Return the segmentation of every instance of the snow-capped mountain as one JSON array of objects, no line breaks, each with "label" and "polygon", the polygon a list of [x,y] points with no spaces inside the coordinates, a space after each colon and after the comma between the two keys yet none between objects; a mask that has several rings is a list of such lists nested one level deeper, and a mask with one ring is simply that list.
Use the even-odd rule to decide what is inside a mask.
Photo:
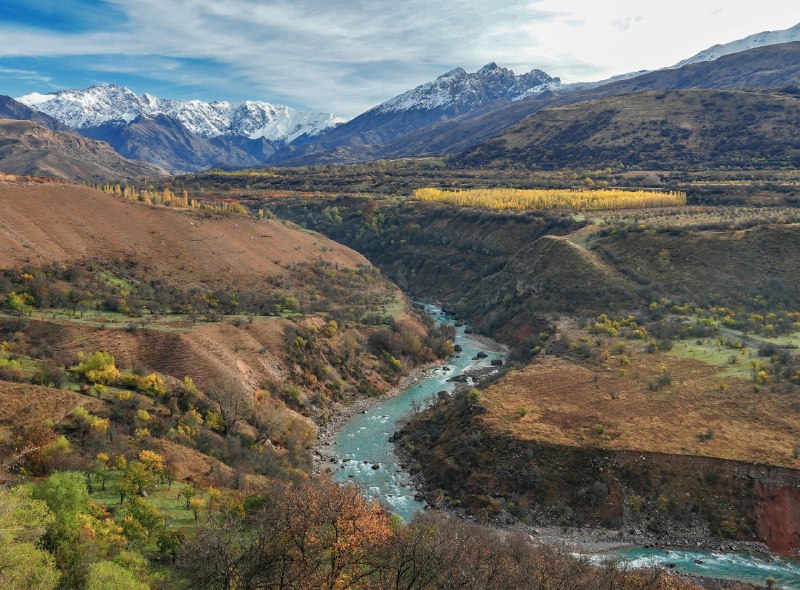
[{"label": "snow-capped mountain", "polygon": [[382,157],[401,157],[425,154],[437,149],[428,144],[423,147],[405,148],[398,145],[423,129],[466,117],[477,111],[491,111],[532,96],[546,96],[548,91],[561,88],[561,80],[538,69],[519,75],[492,62],[471,74],[462,68],[456,68],[427,83],[418,86],[374,107],[287,154],[284,161],[294,164],[367,161]]},{"label": "snow-capped mountain", "polygon": [[139,117],[153,118],[159,115],[166,115],[178,121],[194,134],[206,138],[225,136],[242,136],[251,139],[263,139],[288,143],[303,135],[313,136],[344,121],[329,113],[304,112],[286,106],[257,101],[248,101],[233,103],[218,101],[208,103],[197,100],[183,100],[161,99],[146,93],[139,96],[128,88],[110,84],[102,84],[82,90],[64,90],[49,94],[32,93],[18,98],[19,102],[53,117],[69,127],[78,130],[97,127],[109,123],[129,124]]},{"label": "snow-capped mountain", "polygon": [[432,81],[419,86],[377,106],[369,112],[390,113],[409,111],[451,110],[462,112],[476,108],[492,100],[500,99],[517,100],[561,85],[560,79],[552,77],[539,69],[517,76],[513,71],[491,62],[476,72],[468,73],[462,68],[457,68],[446,73]]},{"label": "snow-capped mountain", "polygon": [[723,56],[741,52],[760,47],[785,43],[800,41],[800,23],[790,28],[778,31],[768,31],[755,34],[729,43],[716,45],[676,64],[673,68],[678,68],[690,64],[715,60]]}]

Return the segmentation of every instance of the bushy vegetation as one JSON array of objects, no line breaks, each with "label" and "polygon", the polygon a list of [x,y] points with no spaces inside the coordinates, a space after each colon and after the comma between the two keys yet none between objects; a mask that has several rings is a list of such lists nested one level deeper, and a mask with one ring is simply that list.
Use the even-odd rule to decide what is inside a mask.
[{"label": "bushy vegetation", "polygon": [[502,210],[561,209],[583,211],[682,206],[686,204],[686,194],[678,192],[644,191],[631,191],[607,189],[591,190],[496,189],[483,189],[452,191],[428,188],[414,190],[412,198],[419,201],[444,203],[458,206]]},{"label": "bushy vegetation", "polygon": [[496,533],[451,519],[419,518],[407,526],[391,518],[377,506],[369,504],[354,485],[339,487],[326,481],[303,483],[289,490],[279,489],[263,497],[250,499],[246,514],[232,514],[210,523],[182,548],[178,562],[195,588],[209,590],[244,588],[261,588],[273,590],[349,589],[358,590],[451,590],[466,588],[476,590],[585,590],[593,589],[646,590],[690,590],[694,585],[655,571],[629,572],[611,563],[597,568],[558,549],[533,548],[521,534],[498,537]]}]

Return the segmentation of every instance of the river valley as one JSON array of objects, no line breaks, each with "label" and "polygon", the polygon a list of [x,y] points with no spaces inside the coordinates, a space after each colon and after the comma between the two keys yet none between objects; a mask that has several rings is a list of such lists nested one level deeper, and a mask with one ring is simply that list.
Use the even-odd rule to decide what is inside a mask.
[{"label": "river valley", "polygon": [[[489,367],[504,359],[505,348],[486,339],[473,337],[466,333],[469,327],[457,324],[455,343],[462,349],[444,365],[428,369],[422,378],[414,381],[397,395],[381,399],[368,407],[364,413],[356,413],[341,424],[331,442],[330,453],[336,463],[331,463],[336,481],[357,481],[368,496],[378,499],[382,504],[408,521],[426,505],[395,453],[391,439],[400,422],[412,412],[428,405],[440,391],[452,392],[458,383],[447,380],[470,371]],[[688,574],[763,584],[767,578],[775,579],[779,587],[789,590],[800,590],[800,562],[775,556],[758,556],[747,554],[676,548],[662,549],[633,546],[604,551],[615,543],[599,543],[594,538],[578,544],[580,552],[587,553],[592,560],[621,559],[636,567],[664,566]],[[438,322],[455,324],[455,320],[434,306],[426,306],[428,313]]]}]

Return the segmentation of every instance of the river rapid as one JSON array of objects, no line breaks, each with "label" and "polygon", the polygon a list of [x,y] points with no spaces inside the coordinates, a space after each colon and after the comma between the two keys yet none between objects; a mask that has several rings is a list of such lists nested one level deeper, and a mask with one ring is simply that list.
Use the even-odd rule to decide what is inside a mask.
[{"label": "river rapid", "polygon": [[[356,414],[345,420],[335,434],[330,450],[337,463],[331,464],[336,481],[344,482],[356,480],[367,496],[377,499],[390,510],[408,521],[419,511],[425,508],[425,502],[414,497],[417,493],[412,485],[410,476],[401,466],[390,438],[399,428],[398,423],[415,411],[430,404],[440,391],[452,392],[457,384],[447,380],[468,371],[490,367],[492,360],[504,360],[505,347],[483,338],[470,337],[465,326],[457,326],[454,344],[461,346],[462,350],[440,367],[429,369],[421,379],[413,382],[396,396],[384,398],[369,406],[365,413]],[[800,561],[771,557],[762,557],[741,553],[728,553],[698,550],[666,549],[648,549],[641,547],[627,548],[588,556],[594,561],[613,559],[625,561],[633,567],[665,566],[688,574],[762,584],[770,577],[777,581],[778,587],[790,590],[800,590]],[[435,306],[427,305],[425,310],[439,323],[457,325],[454,319]]]}]

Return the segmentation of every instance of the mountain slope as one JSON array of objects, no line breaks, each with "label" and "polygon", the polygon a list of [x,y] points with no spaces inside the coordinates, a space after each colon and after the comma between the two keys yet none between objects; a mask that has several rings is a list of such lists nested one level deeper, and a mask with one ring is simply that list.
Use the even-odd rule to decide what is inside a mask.
[{"label": "mountain slope", "polygon": [[[591,87],[551,85],[529,96],[517,96],[515,100],[495,99],[468,110],[445,116],[422,116],[423,111],[383,112],[377,107],[302,147],[286,163],[292,164],[361,161],[385,158],[457,154],[500,133],[545,108],[580,103],[605,97],[636,93],[645,90],[667,90],[689,88],[743,89],[778,88],[800,85],[800,41],[756,48],[710,61],[690,64],[682,67],[645,73],[631,77],[616,78],[607,83]],[[402,117],[410,118],[417,126],[414,130]],[[399,97],[385,104],[403,104]],[[400,97],[407,97],[415,92],[411,91]]]},{"label": "mountain slope", "polygon": [[[168,275],[171,281],[182,285],[207,288],[235,288],[246,291],[265,281],[291,275],[290,266],[315,262],[321,258],[349,269],[356,269],[368,263],[364,257],[319,235],[298,231],[275,221],[256,221],[242,216],[207,220],[187,212],[135,204],[87,187],[60,183],[28,185],[0,182],[0,269],[28,263],[75,262],[89,257],[110,260],[131,257],[143,264],[151,265],[154,275]],[[58,215],[51,215],[53,208],[58,209]]]},{"label": "mountain slope", "polygon": [[670,169],[696,166],[775,167],[800,165],[800,142],[795,131],[800,125],[800,99],[794,94],[696,89],[648,92],[606,98],[579,104],[542,110],[497,137],[476,146],[457,158],[458,163],[470,166],[500,166],[514,163],[537,169],[599,167],[621,165],[643,169]]},{"label": "mountain slope", "polygon": [[373,108],[348,122],[303,145],[288,160],[293,163],[333,160],[351,160],[355,161],[380,157],[382,146],[409,133],[439,122],[484,108],[494,103],[507,103],[524,99],[560,86],[560,80],[538,70],[520,75],[491,63],[473,73],[468,73],[460,67]]},{"label": "mountain slope", "polygon": [[762,32],[731,42],[723,44],[718,44],[676,64],[675,68],[690,64],[715,60],[723,56],[741,52],[760,47],[786,43],[800,41],[800,23],[793,27],[783,30]]},{"label": "mountain slope", "polygon": [[558,88],[514,102],[502,104],[494,103],[483,108],[445,121],[438,122],[403,136],[385,145],[377,152],[376,157],[408,157],[416,155],[436,155],[457,154],[494,136],[545,108],[570,105],[597,99],[651,90],[667,90],[689,88],[743,89],[780,88],[800,85],[800,42],[786,44],[763,47],[720,58],[716,61],[692,64],[676,69],[661,70],[587,89]]},{"label": "mountain slope", "polygon": [[84,138],[73,134],[54,131],[30,121],[16,120],[0,120],[0,171],[15,174],[54,177],[84,182],[116,181],[141,177],[156,177],[164,175],[164,171],[158,167],[125,159],[116,152],[106,143]]},{"label": "mountain slope", "polygon": [[219,164],[250,166],[258,164],[268,159],[276,150],[275,144],[262,138],[254,140],[235,136],[221,136],[213,138],[204,138],[193,133],[177,120],[166,115],[158,115],[152,118],[140,116],[126,124],[111,122],[81,131],[85,136],[108,142],[116,151],[127,158],[138,159],[158,165],[172,171],[198,171]]},{"label": "mountain slope", "polygon": [[26,105],[17,101],[10,97],[0,95],[0,119],[21,120],[28,120],[53,130],[57,131],[70,132],[69,128],[50,116],[32,109]]}]

